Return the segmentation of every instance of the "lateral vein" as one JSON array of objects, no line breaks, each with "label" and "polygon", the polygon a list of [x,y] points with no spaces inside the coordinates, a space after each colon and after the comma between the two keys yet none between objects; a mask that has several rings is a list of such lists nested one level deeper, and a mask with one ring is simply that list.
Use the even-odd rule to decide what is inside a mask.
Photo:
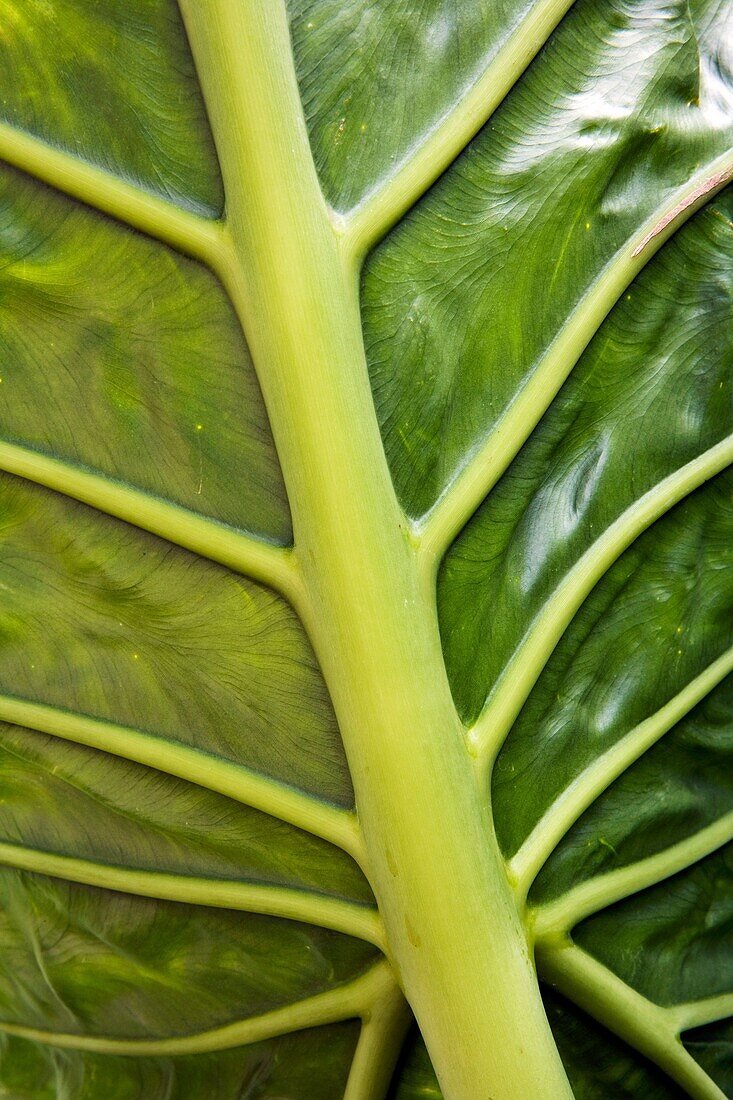
[{"label": "lateral vein", "polygon": [[691,206],[700,200],[704,200],[724,186],[733,178],[733,164],[728,164],[720,170],[713,173],[701,181],[697,187],[687,195],[683,196],[676,205],[662,216],[659,220],[649,231],[635,249],[633,255],[638,256],[646,248],[649,243]]},{"label": "lateral vein", "polygon": [[383,989],[376,994],[370,1007],[362,1017],[362,1026],[355,1054],[351,1066],[343,1100],[382,1100],[386,1097],[391,1084],[395,1068],[407,1030],[413,1018],[411,1010],[393,974],[385,970]]},{"label": "lateral vein", "polygon": [[372,191],[352,213],[334,218],[335,229],[341,232],[345,249],[354,265],[360,264],[366,254],[425,192],[458,155],[477,132],[487,121],[529,65],[572,4],[574,0],[540,0],[515,28],[475,82],[460,98],[458,104],[439,121],[417,148],[410,151],[396,171],[383,185]]},{"label": "lateral vein", "polygon": [[308,923],[368,941],[383,950],[384,942],[381,921],[375,909],[339,899],[284,886],[255,884],[235,880],[215,879],[121,867],[38,850],[0,841],[0,864],[90,886],[156,899],[255,913]]},{"label": "lateral vein", "polygon": [[103,751],[153,768],[226,796],[328,841],[345,851],[362,866],[365,862],[360,831],[354,813],[339,809],[241,765],[160,736],[42,704],[31,702],[0,694],[0,720]]},{"label": "lateral vein", "polygon": [[268,543],[211,519],[111,479],[16,444],[0,441],[0,469],[70,497],[249,577],[272,587],[295,605],[300,601],[300,584],[291,549]]},{"label": "lateral vein", "polygon": [[604,320],[625,290],[665,241],[684,224],[687,219],[724,186],[733,173],[733,155],[733,150],[715,159],[680,188],[657,210],[606,265],[575,308],[538,362],[532,375],[486,438],[417,527],[425,568],[434,576],[445,552],[508,467],[537,425]]},{"label": "lateral vein", "polygon": [[250,1044],[305,1029],[362,1017],[370,1008],[376,991],[381,989],[389,964],[383,959],[357,978],[341,986],[258,1016],[192,1035],[165,1039],[135,1040],[52,1032],[0,1021],[0,1032],[57,1047],[106,1054],[133,1056],[172,1056],[216,1052]]},{"label": "lateral vein", "polygon": [[480,764],[490,766],[557,644],[590,592],[625,550],[653,523],[702,484],[733,463],[733,434],[662,480],[623,512],[585,552],[550,596],[533,621],[496,683],[476,723],[466,732],[469,749]]},{"label": "lateral vein", "polygon": [[669,1010],[655,1004],[634,990],[610,970],[567,939],[558,944],[538,946],[537,961],[539,972],[544,979],[600,1023],[658,1066],[674,1081],[687,1091],[693,1100],[725,1100],[724,1094],[683,1046],[672,1024]]},{"label": "lateral vein", "polygon": [[524,899],[538,872],[570,828],[604,791],[681,720],[733,670],[733,647],[731,647],[662,707],[630,731],[608,750],[595,760],[558,795],[509,862],[509,872],[519,898]]},{"label": "lateral vein", "polygon": [[672,1025],[677,1033],[723,1020],[733,1016],[733,992],[728,992],[716,996],[670,1006],[666,1011]]},{"label": "lateral vein", "polygon": [[220,223],[190,212],[127,182],[106,171],[0,121],[0,159],[61,192],[123,223],[212,268],[217,268],[220,247]]},{"label": "lateral vein", "polygon": [[722,847],[733,839],[733,812],[730,812],[697,833],[653,855],[626,866],[595,877],[571,889],[555,900],[534,910],[534,931],[539,940],[567,932],[585,918],[623,899],[658,883],[686,869]]}]

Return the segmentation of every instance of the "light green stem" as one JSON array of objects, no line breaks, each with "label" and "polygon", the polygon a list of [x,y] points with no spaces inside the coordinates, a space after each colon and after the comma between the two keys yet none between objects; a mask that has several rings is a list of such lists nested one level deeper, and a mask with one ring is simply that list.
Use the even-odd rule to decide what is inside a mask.
[{"label": "light green stem", "polygon": [[478,720],[468,732],[468,740],[473,754],[488,770],[559,640],[589,593],[623,552],[653,523],[702,484],[733,463],[733,434],[661,481],[619,516],[579,559],[550,596],[529,627],[524,637],[498,679]]},{"label": "light green stem", "polygon": [[523,900],[536,876],[552,852],[571,827],[599,796],[604,791],[651,747],[667,733],[733,670],[733,647],[731,647],[664,706],[629,732],[607,751],[597,758],[558,795],[508,864],[519,900]]},{"label": "light green stem", "polygon": [[278,885],[264,885],[224,879],[212,879],[133,868],[125,868],[0,842],[0,864],[91,886],[145,897],[263,914],[312,924],[366,940],[383,950],[384,940],[381,922],[375,910],[339,899]]},{"label": "light green stem", "polygon": [[719,1021],[733,1016],[733,993],[724,993],[716,996],[670,1006],[666,1010],[671,1025],[678,1034],[684,1031]]},{"label": "light green stem", "polygon": [[0,159],[64,193],[210,266],[215,266],[220,249],[221,227],[219,223],[189,212],[73,155],[64,152],[4,122],[0,122]]},{"label": "light green stem", "polygon": [[156,769],[219,793],[293,825],[334,844],[347,852],[362,866],[365,861],[362,841],[354,813],[337,808],[240,765],[175,741],[129,727],[44,705],[0,694],[0,720],[94,748]]},{"label": "light green stem", "polygon": [[697,210],[729,181],[733,172],[733,152],[727,152],[709,163],[665,201],[604,267],[570,315],[536,365],[531,377],[473,456],[422,521],[420,539],[426,573],[434,575],[447,548],[496,483],[532,432],[574,367],[583,351],[623,292],[667,239]]},{"label": "light green stem", "polygon": [[670,1021],[669,1010],[656,1005],[638,993],[605,967],[568,940],[538,948],[537,959],[540,972],[547,981],[602,1024],[659,1066],[695,1100],[726,1100],[725,1096],[682,1045]]},{"label": "light green stem", "polygon": [[192,1035],[173,1038],[136,1040],[68,1033],[57,1033],[0,1021],[0,1032],[56,1047],[112,1055],[159,1057],[207,1053],[231,1049],[304,1029],[364,1016],[369,1012],[375,998],[382,991],[389,972],[388,963],[381,961],[361,976],[346,984],[298,1002],[228,1025]]},{"label": "light green stem", "polygon": [[654,855],[581,883],[552,902],[537,908],[534,912],[534,930],[538,940],[566,932],[587,917],[631,895],[658,883],[699,861],[733,840],[733,811],[723,816],[711,825]]},{"label": "light green stem", "polygon": [[396,168],[385,183],[376,189],[341,223],[346,249],[355,262],[359,261],[368,251],[420,197],[449,165],[492,114],[526,69],[572,4],[574,0],[538,0],[513,28],[479,77],[460,97],[457,104],[430,132],[418,148],[410,150],[403,163]]},{"label": "light green stem", "polygon": [[413,1018],[410,1008],[391,974],[385,970],[384,988],[363,1016],[362,1027],[343,1100],[382,1100],[387,1094],[407,1030]]},{"label": "light green stem", "polygon": [[314,171],[295,78],[285,10],[276,0],[213,0],[205,6],[186,0],[182,7],[222,166],[232,250],[225,281],[246,331],[268,410],[292,506],[295,541],[309,601],[308,626],[334,702],[350,766],[367,852],[367,866],[387,931],[388,952],[419,1021],[447,1100],[470,1100],[489,1095],[498,1100],[566,1098],[571,1092],[545,1017],[525,939],[492,828],[485,794],[477,788],[446,678],[437,626],[421,581],[408,526],[396,500],[379,435],[365,363],[354,269],[347,267]]},{"label": "light green stem", "polygon": [[184,508],[122,483],[16,444],[0,441],[0,470],[19,476],[89,505],[106,514],[113,516],[272,587],[296,606],[300,597],[299,579],[289,548],[273,545]]}]

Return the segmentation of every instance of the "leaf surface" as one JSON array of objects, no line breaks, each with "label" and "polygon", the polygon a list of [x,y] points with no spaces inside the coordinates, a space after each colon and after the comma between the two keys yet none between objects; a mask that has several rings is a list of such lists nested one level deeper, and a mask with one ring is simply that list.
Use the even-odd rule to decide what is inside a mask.
[{"label": "leaf surface", "polygon": [[[439,656],[428,677],[443,685],[501,850],[518,920],[536,957],[548,1020],[577,1100],[718,1100],[731,1091],[731,684],[733,625],[732,195],[730,13],[722,0],[545,0],[458,4],[442,0],[277,0],[290,34],[286,64],[303,103],[288,124],[309,141],[333,245],[353,289],[305,316],[287,239],[261,256],[239,225],[263,191],[235,102],[223,122],[214,92],[222,73],[244,92],[259,78],[210,61],[188,4],[166,0],[10,0],[0,36],[0,250],[0,1092],[19,1100],[168,1100],[440,1098],[438,1075],[407,1003],[399,937],[428,952],[418,929],[382,914],[363,785],[384,782],[388,760],[361,769],[350,738],[352,645],[380,577],[364,569],[351,613],[323,646],[328,571],[304,536],[304,489],[321,459],[292,440],[325,445],[331,406],[364,404],[349,431],[373,430],[419,589],[418,612]],[[305,425],[296,367],[328,309],[360,319],[353,390],[319,392],[319,418]],[[320,525],[333,540],[380,495],[336,457],[323,493],[342,487]],[[266,280],[289,305],[282,327],[293,358],[269,356],[256,298]],[[268,181],[306,227],[325,212],[308,208],[306,171]],[[412,686],[386,666],[373,694],[397,715]],[[374,543],[347,547],[356,562],[394,535],[374,506]],[[491,842],[484,817],[465,824],[466,845]],[[260,45],[266,73],[282,71],[275,37]],[[414,606],[384,609],[408,634]],[[211,35],[235,6],[212,0]],[[391,849],[377,853],[394,881],[404,872]]]}]

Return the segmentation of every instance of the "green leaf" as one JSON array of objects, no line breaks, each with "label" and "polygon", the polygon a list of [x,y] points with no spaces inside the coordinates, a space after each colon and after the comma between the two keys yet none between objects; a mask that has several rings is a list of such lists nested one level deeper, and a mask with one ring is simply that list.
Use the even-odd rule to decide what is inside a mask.
[{"label": "green leaf", "polygon": [[[200,266],[73,203],[7,168],[0,175],[2,271],[3,400],[0,424],[5,439],[142,490],[218,520],[287,543],[291,537],[287,500],[260,392],[235,313],[213,276]],[[247,470],[247,480],[222,479],[219,472],[242,462]]]},{"label": "green leaf", "polygon": [[479,0],[207,0],[8,0],[0,29],[0,675],[0,1093],[16,1100],[387,1100],[540,1100],[720,1100],[733,1089],[731,925],[733,586],[733,276],[733,84],[723,0]]},{"label": "green leaf", "polygon": [[3,1035],[0,1057],[4,1084],[15,1100],[97,1100],[102,1094],[112,1100],[171,1100],[230,1100],[241,1095],[260,1100],[278,1095],[309,1100],[338,1100],[342,1095],[358,1035],[357,1023],[343,1023],[306,1031],[214,1055],[126,1059],[54,1049]]},{"label": "green leaf", "polygon": [[224,201],[214,148],[190,53],[175,5],[171,0],[111,0],[102,7],[93,0],[15,0],[4,7],[0,68],[6,75],[0,107],[2,121],[186,206],[217,216]]},{"label": "green leaf", "polygon": [[[463,155],[366,264],[363,289],[365,333],[377,409],[397,489],[410,515],[426,513],[464,465],[468,456],[505,423],[500,453],[516,451],[619,291],[617,269],[627,257],[626,242],[643,240],[646,224],[674,190],[728,148],[729,137],[718,115],[727,90],[714,69],[727,9],[716,0],[693,5],[652,2],[630,8],[591,3],[575,5],[537,61]],[[533,378],[540,395],[525,408],[517,402]],[[700,87],[700,71],[711,75]],[[587,330],[589,311],[596,325]]]},{"label": "green leaf", "polygon": [[548,991],[545,997],[549,1017],[568,1071],[575,1095],[580,1100],[603,1100],[611,1095],[628,1100],[641,1096],[654,1100],[680,1100],[685,1094],[651,1064],[645,1061],[561,997]]},{"label": "green leaf", "polygon": [[[378,7],[368,0],[292,0],[288,3],[296,66],[315,161],[327,196],[337,210],[348,210],[395,173],[395,166],[407,159],[412,148],[434,128],[456,100],[465,95],[503,46],[513,26],[532,9],[514,0],[499,5],[483,0],[470,5],[450,5],[441,0],[430,0],[421,7],[418,18],[405,4],[391,3]],[[383,110],[384,103],[395,103],[395,110],[388,113]]]},{"label": "green leaf", "polygon": [[685,1038],[685,1046],[701,1064],[715,1082],[725,1094],[733,1091],[733,1025],[729,1019],[722,1022],[688,1032]]}]

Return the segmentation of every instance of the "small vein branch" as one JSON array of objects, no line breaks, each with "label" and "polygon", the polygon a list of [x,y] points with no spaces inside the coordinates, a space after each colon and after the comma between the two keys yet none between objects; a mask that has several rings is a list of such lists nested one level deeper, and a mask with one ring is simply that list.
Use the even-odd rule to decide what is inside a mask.
[{"label": "small vein branch", "polygon": [[673,1027],[678,1034],[684,1031],[720,1021],[733,1016],[733,993],[729,992],[703,999],[679,1004],[670,1007],[666,1010]]},{"label": "small vein branch", "polygon": [[676,1031],[671,1010],[658,1006],[634,990],[610,970],[566,939],[557,944],[537,946],[537,963],[541,977],[604,1026],[657,1065],[695,1100],[725,1100],[725,1096],[684,1047]]},{"label": "small vein branch", "polygon": [[45,705],[0,694],[0,720],[103,751],[155,769],[213,791],[279,819],[333,844],[350,854],[362,867],[366,861],[361,834],[354,814],[337,808],[242,766],[180,743],[149,733]]},{"label": "small vein branch", "polygon": [[630,731],[606,752],[596,759],[561,792],[542,817],[509,863],[509,872],[519,898],[524,899],[537,874],[569,829],[609,786],[667,733],[733,670],[733,647],[731,647],[665,705]]},{"label": "small vein branch", "polygon": [[165,539],[177,545],[272,587],[296,606],[300,601],[299,578],[290,549],[268,543],[178,505],[160,499],[130,486],[19,445],[0,441],[0,469],[34,482]]},{"label": "small vein branch", "polygon": [[192,1035],[165,1039],[135,1040],[96,1036],[57,1033],[0,1021],[0,1032],[57,1047],[112,1055],[160,1057],[214,1052],[231,1049],[302,1030],[361,1017],[368,1011],[376,994],[382,989],[389,966],[383,960],[359,977],[339,987],[264,1014],[221,1027]]},{"label": "small vein branch", "polygon": [[120,867],[0,842],[0,864],[86,885],[144,897],[267,915],[316,925],[367,941],[382,949],[384,941],[380,919],[375,909],[334,898],[284,886],[255,884],[233,880],[200,878],[194,876]]},{"label": "small vein branch", "polygon": [[724,186],[733,174],[733,151],[713,161],[672,196],[607,264],[579,302],[536,365],[531,377],[495,426],[420,524],[419,537],[425,567],[433,576],[449,546],[500,478],[541,419],[605,318],[628,286],[667,239],[705,202]]},{"label": "small vein branch", "polygon": [[413,1018],[411,1010],[391,971],[384,971],[383,989],[375,991],[373,1002],[362,1016],[362,1028],[346,1086],[344,1100],[380,1100],[387,1095],[395,1068],[407,1030]]},{"label": "small vein branch", "polygon": [[477,721],[467,734],[469,748],[480,764],[489,765],[493,762],[516,718],[560,639],[584,601],[598,582],[627,548],[653,523],[702,484],[733,463],[733,434],[658,483],[617,518],[581,557],[548,599],[505,668]]},{"label": "small vein branch", "polygon": [[427,190],[490,117],[526,69],[572,4],[573,0],[540,0],[514,29],[473,85],[460,96],[456,107],[448,112],[417,147],[410,150],[402,163],[387,182],[372,192],[350,215],[334,218],[335,228],[342,233],[346,250],[355,264],[359,264],[365,255]]},{"label": "small vein branch", "polygon": [[80,158],[69,154],[0,121],[0,159],[65,194],[215,269],[219,253],[220,223],[193,213],[143,190]]},{"label": "small vein branch", "polygon": [[583,882],[555,900],[534,910],[534,929],[538,939],[564,934],[585,918],[623,899],[658,883],[688,868],[733,840],[733,811],[697,833],[647,858]]}]

